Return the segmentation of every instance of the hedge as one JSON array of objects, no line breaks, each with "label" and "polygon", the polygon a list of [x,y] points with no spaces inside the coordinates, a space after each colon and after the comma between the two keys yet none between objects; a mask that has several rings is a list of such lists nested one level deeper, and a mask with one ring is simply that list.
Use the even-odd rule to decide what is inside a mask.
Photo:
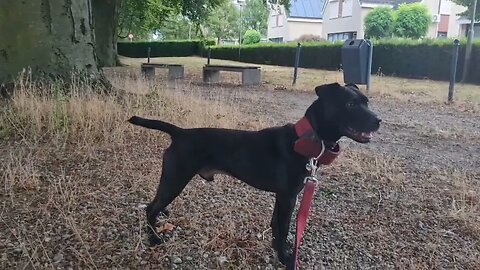
[{"label": "hedge", "polygon": [[[453,40],[429,40],[417,41],[401,39],[383,40],[373,41],[374,47],[372,73],[382,72],[382,74],[410,78],[427,78],[435,80],[449,80]],[[232,60],[253,63],[286,66],[294,66],[296,43],[262,43],[254,45],[241,46],[239,59],[239,46],[212,46],[211,57],[218,59]],[[300,67],[333,70],[341,69],[341,49],[342,43],[318,42],[302,43],[300,62]],[[480,84],[480,42],[475,42],[472,53],[472,64],[468,82]],[[457,79],[461,79],[463,68],[465,49],[465,41],[461,41],[457,70]]]},{"label": "hedge", "polygon": [[147,53],[149,46],[151,49],[150,57],[177,57],[184,56],[201,55],[203,50],[205,46],[210,46],[215,44],[215,42],[210,40],[206,41],[196,40],[187,40],[183,41],[171,41],[149,42],[118,42],[117,46],[118,54],[129,57],[140,58],[147,58]]}]

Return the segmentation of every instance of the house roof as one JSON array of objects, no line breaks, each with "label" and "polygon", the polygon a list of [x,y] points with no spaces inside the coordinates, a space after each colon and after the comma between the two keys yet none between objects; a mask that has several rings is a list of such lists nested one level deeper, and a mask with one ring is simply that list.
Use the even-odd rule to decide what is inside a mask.
[{"label": "house roof", "polygon": [[322,10],[325,0],[290,0],[290,8],[289,17],[294,18],[322,19],[323,16]]},{"label": "house roof", "polygon": [[391,5],[395,8],[399,6],[401,4],[405,3],[409,4],[410,3],[421,2],[421,0],[360,0],[361,3],[378,4],[378,5],[385,4]]}]

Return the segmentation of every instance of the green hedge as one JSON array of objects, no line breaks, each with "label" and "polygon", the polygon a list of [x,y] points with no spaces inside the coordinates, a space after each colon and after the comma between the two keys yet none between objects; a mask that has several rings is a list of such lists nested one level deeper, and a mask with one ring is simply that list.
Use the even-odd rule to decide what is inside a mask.
[{"label": "green hedge", "polygon": [[201,55],[203,50],[205,46],[215,45],[215,41],[186,40],[184,41],[171,41],[149,42],[120,42],[117,44],[118,54],[129,57],[140,58],[147,58],[147,53],[149,46],[151,49],[151,57],[177,57],[184,56]]},{"label": "green hedge", "polygon": [[[430,40],[418,41],[399,39],[373,41],[374,49],[372,69],[372,73],[380,72],[386,75],[411,78],[427,78],[435,80],[449,80],[453,40]],[[262,43],[253,45],[244,46],[240,47],[240,59],[238,46],[212,46],[211,57],[218,59],[232,60],[260,64],[267,64],[285,66],[294,66],[296,43]],[[341,69],[341,49],[342,43],[316,42],[302,44],[300,63],[300,67],[333,70]],[[478,71],[480,67],[480,42],[476,42],[473,47],[471,72],[468,81],[474,83],[480,84],[480,75]],[[461,78],[463,68],[465,41],[462,40],[459,55],[457,73],[457,79]]]}]

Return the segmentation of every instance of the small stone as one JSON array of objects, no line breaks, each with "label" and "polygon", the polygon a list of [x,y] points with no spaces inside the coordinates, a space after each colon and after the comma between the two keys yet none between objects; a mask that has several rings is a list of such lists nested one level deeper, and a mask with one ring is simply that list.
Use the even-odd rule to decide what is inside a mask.
[{"label": "small stone", "polygon": [[218,259],[219,264],[222,265],[228,261],[227,257],[225,256],[220,256]]},{"label": "small stone", "polygon": [[257,236],[257,239],[261,240],[262,238],[262,234],[261,233],[257,233],[256,238]]},{"label": "small stone", "polygon": [[181,264],[182,263],[182,259],[179,257],[175,257],[177,256],[173,257],[172,262],[175,264]]},{"label": "small stone", "polygon": [[59,253],[54,256],[53,261],[54,263],[58,263],[62,261],[64,257],[62,253]]},{"label": "small stone", "polygon": [[50,242],[51,238],[49,237],[45,237],[44,240],[46,242]]},{"label": "small stone", "polygon": [[186,259],[187,261],[191,261],[194,259],[190,256],[186,256],[185,260]]}]

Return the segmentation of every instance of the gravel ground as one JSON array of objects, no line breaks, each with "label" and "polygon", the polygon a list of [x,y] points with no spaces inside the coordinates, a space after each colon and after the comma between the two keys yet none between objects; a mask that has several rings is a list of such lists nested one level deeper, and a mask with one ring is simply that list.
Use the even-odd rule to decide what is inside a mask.
[{"label": "gravel ground", "polygon": [[[168,137],[160,134],[147,137],[143,131],[133,135],[127,143],[84,149],[60,149],[43,146],[35,150],[21,142],[3,142],[1,162],[11,158],[6,153],[14,153],[20,162],[33,156],[39,185],[18,190],[3,189],[0,230],[0,267],[4,269],[37,268],[75,269],[79,268],[156,269],[276,269],[281,267],[270,246],[271,236],[269,221],[273,206],[273,195],[251,188],[240,182],[224,176],[217,177],[215,183],[208,183],[196,177],[171,206],[171,217],[159,220],[159,229],[164,231],[169,241],[153,249],[146,246],[144,207],[153,196],[161,171],[161,153],[168,144]],[[347,139],[343,140],[343,154],[333,166],[324,169],[300,254],[300,269],[480,269],[480,163],[480,124],[477,112],[463,111],[441,105],[426,105],[372,97],[371,106],[384,121],[380,131],[369,145],[358,145]],[[208,99],[217,97],[219,90],[226,105],[235,105],[252,121],[260,119],[266,127],[298,120],[315,97],[312,93],[273,90],[263,87],[259,90],[223,87],[202,90],[199,94]],[[9,168],[2,168],[5,179]]]}]

